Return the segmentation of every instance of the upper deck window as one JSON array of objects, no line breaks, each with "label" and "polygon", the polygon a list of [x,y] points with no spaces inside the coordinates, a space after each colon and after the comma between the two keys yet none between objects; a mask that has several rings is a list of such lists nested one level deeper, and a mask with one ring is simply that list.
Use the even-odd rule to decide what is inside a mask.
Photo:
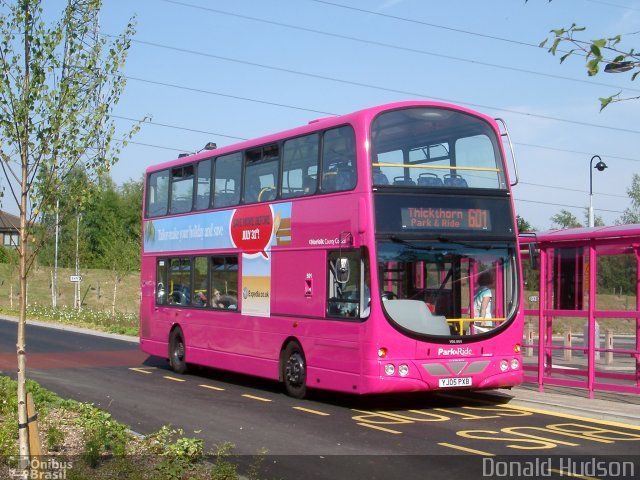
[{"label": "upper deck window", "polygon": [[211,192],[212,168],[212,159],[208,159],[198,163],[197,166],[196,192],[194,210],[201,210],[209,208]]},{"label": "upper deck window", "polygon": [[268,201],[276,198],[279,174],[279,146],[274,144],[246,151],[246,160],[244,182],[244,203],[252,203],[262,201]]},{"label": "upper deck window", "polygon": [[349,126],[346,126],[329,130],[325,132],[323,137],[322,172],[322,192],[330,192],[350,190],[354,188],[356,184],[356,170],[355,135],[353,129]]},{"label": "upper deck window", "polygon": [[242,154],[239,152],[219,157],[215,160],[215,185],[213,206],[216,208],[237,205],[240,199],[240,181],[242,170]]},{"label": "upper deck window", "polygon": [[315,194],[317,189],[317,178],[319,158],[319,138],[318,134],[313,134],[285,141],[283,151],[283,164],[282,187],[281,194],[283,198],[290,198],[311,195]]},{"label": "upper deck window", "polygon": [[162,170],[164,171],[155,172],[149,175],[147,186],[147,215],[150,217],[162,216],[167,214],[168,210],[169,186],[169,170]]},{"label": "upper deck window", "polygon": [[172,180],[171,185],[170,214],[190,212],[193,201],[194,173],[194,165],[185,165],[185,166],[173,168],[171,171]]},{"label": "upper deck window", "polygon": [[499,143],[494,131],[488,123],[478,117],[448,109],[433,107],[416,107],[386,112],[378,116],[373,122],[371,135],[372,143],[373,185],[417,186],[421,187],[478,188],[507,189]]}]

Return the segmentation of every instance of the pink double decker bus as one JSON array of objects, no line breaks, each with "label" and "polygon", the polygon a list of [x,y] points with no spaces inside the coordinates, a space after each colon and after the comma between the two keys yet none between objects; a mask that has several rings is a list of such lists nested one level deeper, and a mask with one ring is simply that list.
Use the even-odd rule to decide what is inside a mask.
[{"label": "pink double decker bus", "polygon": [[146,354],[168,358],[171,368],[180,374],[192,363],[282,381],[289,395],[302,399],[309,387],[361,394],[446,389],[481,389],[510,387],[523,381],[520,347],[523,332],[522,291],[515,216],[500,129],[493,119],[460,107],[432,102],[403,102],[371,108],[343,116],[314,121],[293,130],[177,159],[150,168],[146,171],[141,272],[140,347]]}]

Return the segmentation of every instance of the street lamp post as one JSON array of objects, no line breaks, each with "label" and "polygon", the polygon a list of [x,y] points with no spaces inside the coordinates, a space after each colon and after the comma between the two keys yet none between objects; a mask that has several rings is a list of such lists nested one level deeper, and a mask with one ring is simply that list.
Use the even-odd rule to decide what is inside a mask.
[{"label": "street lamp post", "polygon": [[[590,198],[588,216],[589,227],[594,227],[595,225],[593,203],[593,169],[597,169],[598,171],[602,171],[606,169],[607,165],[602,161],[599,155],[594,155],[590,161],[590,170],[589,168],[590,176],[590,191],[589,189]],[[598,159],[598,161],[594,167],[593,163],[594,159]]]}]

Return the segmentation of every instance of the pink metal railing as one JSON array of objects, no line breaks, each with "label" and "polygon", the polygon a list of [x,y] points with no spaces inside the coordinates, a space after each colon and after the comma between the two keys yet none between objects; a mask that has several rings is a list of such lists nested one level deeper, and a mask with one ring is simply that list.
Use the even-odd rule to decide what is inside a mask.
[{"label": "pink metal railing", "polygon": [[[539,282],[538,309],[525,308],[525,317],[537,320],[537,336],[531,323],[525,329],[522,350],[525,356],[525,381],[537,382],[542,392],[545,385],[558,385],[588,389],[590,399],[597,390],[640,394],[640,225],[621,226],[563,230],[541,233],[534,236],[521,236],[521,243],[525,246],[534,242],[539,252]],[[635,310],[596,309],[598,254],[607,256],[632,252],[635,256]],[[599,330],[598,320],[604,321],[608,319],[629,320],[635,324],[634,333],[625,337],[609,332],[604,333],[605,345],[600,347],[602,334]],[[562,319],[585,319],[581,345],[573,344],[580,335],[573,332],[553,332]],[[555,258],[565,248],[576,249],[576,260],[572,272],[574,277],[567,280],[567,271],[560,272],[564,265]],[[568,294],[560,284],[561,272],[568,284],[572,283],[573,309],[551,308],[557,305],[567,306],[568,302],[558,302],[559,296]],[[614,337],[619,342],[626,341],[630,346],[626,348],[614,348]]]}]

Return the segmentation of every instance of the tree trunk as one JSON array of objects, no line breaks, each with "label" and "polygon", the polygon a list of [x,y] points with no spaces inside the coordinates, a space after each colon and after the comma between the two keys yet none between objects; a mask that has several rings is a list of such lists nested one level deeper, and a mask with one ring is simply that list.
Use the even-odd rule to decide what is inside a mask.
[{"label": "tree trunk", "polygon": [[[27,256],[28,252],[27,223],[26,215],[28,191],[23,188],[20,209],[20,235],[19,258],[19,281],[20,285],[19,308],[19,316],[17,340],[17,360],[18,364],[17,379],[18,420],[19,428],[19,450],[21,467],[28,465],[29,455],[29,449],[27,423],[26,369],[26,309],[27,287]],[[22,174],[23,186],[28,181],[27,174],[27,165],[23,157]]]},{"label": "tree trunk", "polygon": [[[21,246],[20,279],[19,318],[17,340],[17,360],[18,364],[17,377],[18,422],[19,426],[19,444],[20,466],[26,469],[29,459],[29,449],[27,423],[26,380],[26,304],[25,300],[26,296],[26,290],[25,259],[22,255],[26,247]],[[21,224],[23,215],[21,213]]]},{"label": "tree trunk", "polygon": [[111,313],[112,317],[112,320],[115,320],[116,312],[116,307],[117,289],[119,281],[119,275],[116,275],[114,279],[113,297],[112,300],[112,309]]},{"label": "tree trunk", "polygon": [[25,22],[24,48],[25,54],[25,69],[22,101],[24,105],[23,136],[21,143],[21,180],[19,268],[20,295],[19,300],[19,316],[17,340],[17,360],[18,364],[17,379],[18,423],[20,465],[21,469],[26,470],[29,464],[29,448],[27,424],[26,367],[26,304],[27,282],[27,256],[28,252],[27,221],[28,198],[29,192],[29,126],[30,122],[28,105],[30,79],[29,74],[29,58],[30,18],[29,4],[27,0],[24,4]]}]

